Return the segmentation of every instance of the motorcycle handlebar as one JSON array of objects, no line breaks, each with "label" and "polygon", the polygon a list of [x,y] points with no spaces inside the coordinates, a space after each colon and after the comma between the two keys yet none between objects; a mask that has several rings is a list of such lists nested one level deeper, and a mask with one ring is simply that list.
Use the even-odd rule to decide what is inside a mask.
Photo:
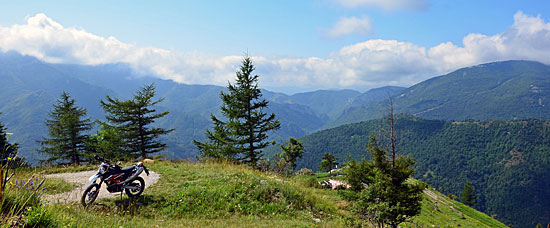
[{"label": "motorcycle handlebar", "polygon": [[[109,163],[109,161],[105,159],[104,158],[97,155],[94,155],[94,159],[98,160],[99,161]],[[105,152],[102,147],[99,147],[100,150],[102,154],[105,154]]]},{"label": "motorcycle handlebar", "polygon": [[107,161],[103,158],[97,155],[94,155],[94,159],[95,159],[99,161],[104,162]]}]

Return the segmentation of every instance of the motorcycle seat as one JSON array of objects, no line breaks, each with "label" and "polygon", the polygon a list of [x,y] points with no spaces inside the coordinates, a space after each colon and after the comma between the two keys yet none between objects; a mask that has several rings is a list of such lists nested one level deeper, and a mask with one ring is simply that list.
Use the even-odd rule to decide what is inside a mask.
[{"label": "motorcycle seat", "polygon": [[132,166],[126,167],[121,169],[121,171],[125,173],[130,172],[136,167],[133,165]]}]

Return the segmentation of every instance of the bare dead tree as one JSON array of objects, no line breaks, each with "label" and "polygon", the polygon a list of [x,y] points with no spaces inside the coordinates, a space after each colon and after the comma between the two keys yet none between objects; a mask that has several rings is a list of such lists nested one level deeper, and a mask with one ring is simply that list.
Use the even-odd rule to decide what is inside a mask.
[{"label": "bare dead tree", "polygon": [[397,156],[396,137],[395,123],[396,119],[395,120],[393,101],[390,95],[388,93],[388,100],[386,108],[383,114],[382,113],[383,118],[381,119],[380,126],[380,137],[378,137],[381,144],[382,149],[391,153],[392,168],[395,168],[395,160]]},{"label": "bare dead tree", "polygon": [[390,112],[387,118],[389,119],[390,123],[390,141],[391,145],[392,161],[392,168],[395,168],[396,148],[396,145],[395,140],[396,142],[395,128],[394,123],[395,125],[394,111],[393,106],[393,102],[390,96],[389,97],[388,95]]}]

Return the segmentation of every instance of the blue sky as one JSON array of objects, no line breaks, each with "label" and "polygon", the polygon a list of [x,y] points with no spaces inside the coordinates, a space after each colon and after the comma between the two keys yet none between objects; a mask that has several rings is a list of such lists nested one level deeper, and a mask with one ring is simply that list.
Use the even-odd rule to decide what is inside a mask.
[{"label": "blue sky", "polygon": [[[409,86],[431,77],[466,66],[492,61],[512,59],[527,59],[550,63],[550,56],[537,47],[550,45],[550,2],[540,0],[505,1],[407,0],[381,0],[236,1],[0,1],[0,35],[0,49],[17,51],[38,57],[46,61],[85,64],[128,63],[138,71],[188,84],[213,84],[224,85],[232,78],[242,55],[247,52],[254,57],[263,87],[285,92],[294,92],[318,89],[350,89],[364,90],[385,85]],[[514,31],[535,27],[529,34]],[[462,43],[465,37],[469,37],[469,44]],[[168,58],[157,62],[150,59]],[[529,54],[522,53],[532,49]]]}]

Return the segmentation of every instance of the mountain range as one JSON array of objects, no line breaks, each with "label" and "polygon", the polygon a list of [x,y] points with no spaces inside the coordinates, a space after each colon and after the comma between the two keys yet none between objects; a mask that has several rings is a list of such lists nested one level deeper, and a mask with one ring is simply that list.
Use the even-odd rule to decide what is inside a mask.
[{"label": "mountain range", "polygon": [[[388,97],[392,97],[396,113],[410,113],[426,119],[460,120],[469,119],[477,120],[527,118],[549,119],[550,115],[546,107],[550,105],[550,67],[541,63],[528,61],[505,61],[464,68],[442,76],[435,77],[407,88],[390,86],[370,90],[363,93],[352,90],[322,90],[288,95],[263,89],[263,97],[270,101],[268,112],[274,112],[281,121],[283,127],[270,138],[281,143],[291,136],[298,137],[320,130],[360,121],[378,118],[384,115]],[[112,64],[91,66],[70,64],[55,64],[42,62],[34,57],[21,55],[15,52],[0,53],[0,121],[6,125],[9,131],[14,133],[13,139],[21,144],[21,154],[33,161],[42,157],[35,152],[38,148],[36,141],[47,135],[44,123],[52,106],[63,90],[67,92],[76,100],[78,106],[86,108],[90,117],[101,121],[105,116],[98,102],[107,95],[127,99],[142,86],[152,83],[156,85],[157,97],[166,99],[159,105],[158,110],[168,110],[172,113],[157,122],[158,126],[177,129],[163,138],[170,147],[165,153],[172,158],[184,158],[195,157],[197,152],[191,139],[204,140],[204,130],[210,126],[209,117],[211,113],[219,116],[220,94],[226,87],[210,85],[188,85],[134,72],[127,64]]]},{"label": "mountain range", "polygon": [[[545,119],[550,119],[550,74],[550,66],[541,63],[529,61],[505,61],[484,64],[460,69],[445,75],[435,77],[412,86],[393,95],[393,102],[396,113],[408,113],[420,117],[430,119],[455,120],[463,120],[467,119],[484,120],[494,119],[505,120],[530,118]],[[349,107],[342,116],[333,122],[332,126],[379,118],[384,114],[387,107],[387,102],[376,101],[365,102],[361,105]]]},{"label": "mountain range", "polygon": [[[221,103],[219,96],[221,91],[225,91],[225,87],[209,85],[192,85],[182,84],[148,75],[142,75],[133,71],[130,67],[124,64],[112,64],[91,66],[68,64],[54,64],[42,62],[34,57],[21,55],[14,52],[0,53],[0,122],[5,124],[9,132],[14,133],[12,139],[20,144],[20,154],[33,162],[42,158],[41,154],[35,153],[39,147],[36,141],[47,135],[47,130],[44,124],[53,105],[63,91],[68,92],[78,106],[86,108],[89,116],[94,120],[104,120],[104,114],[98,102],[107,95],[123,99],[127,99],[142,86],[153,83],[156,87],[157,97],[166,99],[156,107],[160,110],[169,110],[170,114],[156,123],[157,126],[177,129],[162,139],[170,146],[164,153],[173,158],[193,158],[198,154],[192,143],[192,139],[203,140],[205,131],[210,125],[210,113],[220,116],[219,107]],[[345,109],[353,103],[355,98],[365,94],[352,90],[330,91],[316,91],[291,95],[263,90],[263,97],[270,101],[267,112],[275,112],[282,124],[281,129],[271,135],[271,139],[280,142],[291,136],[299,137],[323,128],[326,124],[340,116]]]}]

